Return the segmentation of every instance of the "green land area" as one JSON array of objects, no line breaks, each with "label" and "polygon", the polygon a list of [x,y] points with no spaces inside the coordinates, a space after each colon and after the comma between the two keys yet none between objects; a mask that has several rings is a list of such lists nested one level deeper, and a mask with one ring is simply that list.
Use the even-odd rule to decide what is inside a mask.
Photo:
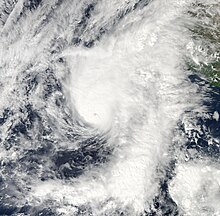
[{"label": "green land area", "polygon": [[192,34],[192,38],[195,43],[197,43],[203,53],[202,57],[196,65],[195,62],[191,61],[188,63],[189,69],[204,76],[210,84],[215,86],[220,87],[220,3],[214,4],[193,4],[192,10],[189,11],[190,16],[194,22],[190,26],[189,24],[189,29]]}]

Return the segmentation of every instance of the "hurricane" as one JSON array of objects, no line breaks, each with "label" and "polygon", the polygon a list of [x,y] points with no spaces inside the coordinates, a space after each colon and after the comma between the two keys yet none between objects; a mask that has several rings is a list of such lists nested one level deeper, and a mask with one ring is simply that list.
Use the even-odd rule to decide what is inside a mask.
[{"label": "hurricane", "polygon": [[24,215],[37,216],[220,216],[220,186],[220,113],[220,2],[216,0],[119,0],[0,0],[0,170],[0,215],[20,216]]}]

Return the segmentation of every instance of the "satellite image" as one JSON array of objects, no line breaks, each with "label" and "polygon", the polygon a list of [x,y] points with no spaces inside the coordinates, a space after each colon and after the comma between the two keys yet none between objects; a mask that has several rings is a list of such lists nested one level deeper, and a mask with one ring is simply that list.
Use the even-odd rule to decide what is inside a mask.
[{"label": "satellite image", "polygon": [[220,216],[220,0],[0,0],[0,216],[194,216]]}]

